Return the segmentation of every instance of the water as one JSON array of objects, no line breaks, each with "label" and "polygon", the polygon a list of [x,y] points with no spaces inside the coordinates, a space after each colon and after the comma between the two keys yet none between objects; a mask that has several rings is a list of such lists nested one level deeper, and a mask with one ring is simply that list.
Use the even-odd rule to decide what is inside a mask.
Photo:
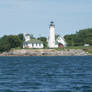
[{"label": "water", "polygon": [[92,56],[81,56],[77,57],[73,56],[67,56],[63,57],[0,57],[0,92],[92,92]]}]

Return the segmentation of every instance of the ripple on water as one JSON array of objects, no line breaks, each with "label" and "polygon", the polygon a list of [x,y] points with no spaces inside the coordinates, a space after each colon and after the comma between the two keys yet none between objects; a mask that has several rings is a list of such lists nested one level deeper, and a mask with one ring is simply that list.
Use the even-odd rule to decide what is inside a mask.
[{"label": "ripple on water", "polygon": [[86,58],[86,56],[84,57],[3,57],[1,58],[0,56],[0,92],[92,92],[92,57],[88,56]]}]

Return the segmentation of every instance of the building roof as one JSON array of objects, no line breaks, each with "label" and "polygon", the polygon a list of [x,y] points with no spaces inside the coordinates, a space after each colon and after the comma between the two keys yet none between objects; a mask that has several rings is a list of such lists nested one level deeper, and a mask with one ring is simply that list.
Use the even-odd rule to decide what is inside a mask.
[{"label": "building roof", "polygon": [[[60,35],[55,35],[55,43],[57,45],[60,43],[64,45],[65,44],[65,41],[63,37],[60,36]],[[63,39],[61,40],[61,39]],[[63,40],[63,41],[62,41]],[[64,42],[63,41],[64,41]]]},{"label": "building roof", "polygon": [[25,36],[30,36],[30,34],[25,34]]},{"label": "building roof", "polygon": [[44,43],[41,41],[36,39],[31,39],[30,41],[26,41],[23,43]]}]

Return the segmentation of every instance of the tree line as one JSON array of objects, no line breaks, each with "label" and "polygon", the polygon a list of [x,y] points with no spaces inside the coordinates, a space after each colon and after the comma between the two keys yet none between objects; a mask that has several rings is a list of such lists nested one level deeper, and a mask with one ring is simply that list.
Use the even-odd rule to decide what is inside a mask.
[{"label": "tree line", "polygon": [[23,43],[24,39],[23,34],[18,34],[20,35],[10,35],[8,36],[6,35],[0,38],[0,52],[8,51],[12,48],[18,48],[16,47],[22,48],[23,47]]},{"label": "tree line", "polygon": [[[19,34],[17,35],[6,35],[0,38],[0,51],[1,53],[7,51],[8,51],[13,48],[18,48],[22,49],[23,47],[23,42],[25,41],[24,36],[23,34]],[[40,37],[36,38],[32,35],[30,35],[30,38],[35,39],[37,39],[43,42],[44,48],[48,47],[47,46],[47,38],[45,37]]]},{"label": "tree line", "polygon": [[87,44],[92,45],[92,28],[90,28],[81,30],[80,31],[75,33],[76,34],[65,35],[64,38],[66,40],[67,44],[67,46],[84,46],[84,44]]},{"label": "tree line", "polygon": [[[92,28],[88,29],[86,29],[80,30],[81,31],[74,33],[76,34],[65,35],[64,38],[67,44],[67,46],[84,46],[84,44],[88,44],[92,45]],[[17,35],[7,35],[9,36],[6,35],[0,38],[0,52],[8,51],[12,48],[23,48],[24,37],[23,34],[19,34]],[[40,40],[43,42],[44,46],[44,48],[47,48],[47,38],[45,37],[38,37],[37,39]],[[36,39],[36,38],[32,35],[31,37],[35,39]]]}]

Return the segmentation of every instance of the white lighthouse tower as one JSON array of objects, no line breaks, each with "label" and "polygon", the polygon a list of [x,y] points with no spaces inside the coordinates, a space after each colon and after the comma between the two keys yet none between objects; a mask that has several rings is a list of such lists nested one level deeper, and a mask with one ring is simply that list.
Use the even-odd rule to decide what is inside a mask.
[{"label": "white lighthouse tower", "polygon": [[51,48],[55,48],[55,26],[53,20],[50,24],[49,29],[49,34],[48,43],[48,47]]}]

